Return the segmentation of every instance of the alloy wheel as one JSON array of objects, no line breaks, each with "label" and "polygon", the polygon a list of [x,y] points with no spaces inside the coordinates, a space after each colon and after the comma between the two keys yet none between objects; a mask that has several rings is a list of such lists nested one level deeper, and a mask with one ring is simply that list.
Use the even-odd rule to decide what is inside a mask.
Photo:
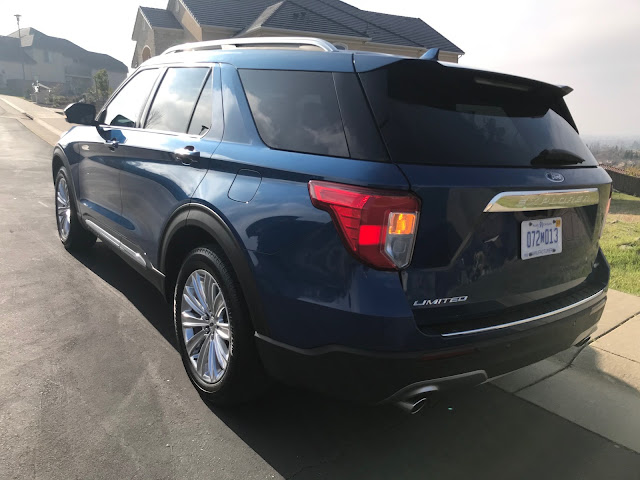
[{"label": "alloy wheel", "polygon": [[66,241],[69,236],[71,225],[71,211],[69,191],[65,177],[61,177],[58,182],[56,194],[56,207],[58,232],[63,241]]},{"label": "alloy wheel", "polygon": [[181,319],[184,345],[195,374],[202,381],[210,384],[218,382],[223,376],[227,370],[232,343],[231,333],[226,304],[222,291],[214,278],[209,272],[200,269],[191,273],[186,282],[182,292],[181,309]]}]

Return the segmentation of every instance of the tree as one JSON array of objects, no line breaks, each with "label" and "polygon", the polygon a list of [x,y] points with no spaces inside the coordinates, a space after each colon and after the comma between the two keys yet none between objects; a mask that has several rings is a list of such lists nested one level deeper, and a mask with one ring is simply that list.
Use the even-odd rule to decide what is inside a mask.
[{"label": "tree", "polygon": [[93,80],[93,85],[85,94],[85,102],[94,104],[96,108],[100,108],[108,98],[113,91],[109,88],[109,80],[107,71],[103,68],[95,73]]}]

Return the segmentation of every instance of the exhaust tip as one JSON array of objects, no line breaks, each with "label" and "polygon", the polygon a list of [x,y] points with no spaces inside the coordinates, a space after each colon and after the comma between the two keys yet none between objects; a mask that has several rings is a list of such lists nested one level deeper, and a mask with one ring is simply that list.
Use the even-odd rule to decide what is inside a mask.
[{"label": "exhaust tip", "polygon": [[417,413],[421,410],[427,405],[428,397],[427,396],[414,400],[404,400],[396,403],[397,406],[406,412],[412,415]]}]

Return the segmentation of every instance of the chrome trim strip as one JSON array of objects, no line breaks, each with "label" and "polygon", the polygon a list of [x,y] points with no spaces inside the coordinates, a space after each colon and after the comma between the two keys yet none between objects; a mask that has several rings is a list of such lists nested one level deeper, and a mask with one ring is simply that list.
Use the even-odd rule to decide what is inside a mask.
[{"label": "chrome trim strip", "polygon": [[164,274],[157,269],[155,267],[151,266],[151,270],[157,275],[162,277],[163,279],[165,278],[165,274]]},{"label": "chrome trim strip", "polygon": [[146,268],[147,265],[145,259],[140,254],[136,252],[132,249],[120,242],[120,247],[121,251],[131,258],[140,265]]},{"label": "chrome trim strip", "polygon": [[494,196],[485,208],[483,212],[532,211],[578,207],[599,204],[599,192],[597,188],[587,188],[585,189],[559,190],[533,191],[521,191],[503,192]]},{"label": "chrome trim strip", "polygon": [[523,319],[516,321],[498,325],[465,331],[442,334],[440,335],[444,337],[450,337],[484,332],[506,328],[522,324],[531,322],[562,313],[584,304],[604,293],[604,289],[588,297],[575,303],[547,313],[528,318]]},{"label": "chrome trim strip", "polygon": [[94,233],[111,244],[115,247],[119,248],[121,243],[119,240],[102,228],[100,227],[92,221],[87,219],[85,223]]},{"label": "chrome trim strip", "polygon": [[104,229],[95,224],[93,221],[86,219],[85,224],[97,235],[102,239],[105,240],[131,258],[140,265],[146,268],[147,264],[143,256],[136,252],[132,249],[125,245],[119,240]]}]

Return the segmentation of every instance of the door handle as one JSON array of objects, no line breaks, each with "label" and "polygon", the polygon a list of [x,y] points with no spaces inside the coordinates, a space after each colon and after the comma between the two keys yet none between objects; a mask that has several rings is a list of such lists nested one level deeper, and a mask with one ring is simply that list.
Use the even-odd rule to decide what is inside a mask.
[{"label": "door handle", "polygon": [[105,143],[111,151],[114,151],[119,146],[119,142],[117,140],[113,139],[109,140],[108,139]]},{"label": "door handle", "polygon": [[193,146],[186,146],[188,147],[181,148],[174,151],[174,155],[177,160],[181,161],[181,163],[185,165],[189,165],[197,162],[200,156],[200,152],[196,150]]}]

